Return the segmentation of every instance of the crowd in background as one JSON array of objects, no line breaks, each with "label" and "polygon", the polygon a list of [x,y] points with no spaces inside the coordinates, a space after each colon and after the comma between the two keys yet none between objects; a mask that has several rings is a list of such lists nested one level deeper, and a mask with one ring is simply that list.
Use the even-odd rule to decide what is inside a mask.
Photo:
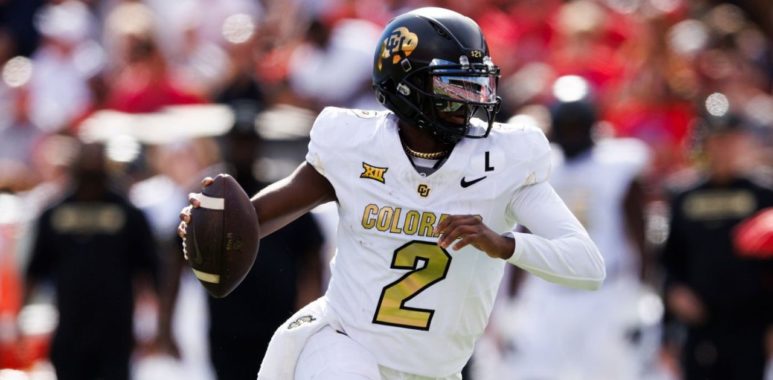
[{"label": "crowd in background", "polygon": [[[207,323],[203,290],[185,272],[179,289],[169,287],[181,274],[168,270],[181,255],[175,235],[179,212],[204,175],[227,171],[246,179],[252,189],[288,174],[303,158],[312,118],[326,105],[381,110],[370,86],[373,57],[380,31],[392,16],[420,6],[444,6],[469,16],[480,24],[501,73],[498,92],[503,100],[499,121],[537,125],[550,136],[556,120],[555,103],[593,99],[593,140],[629,138],[639,145],[613,150],[622,162],[640,156],[636,172],[622,184],[639,183],[641,216],[637,285],[629,293],[646,321],[631,339],[644,343],[634,355],[650,370],[639,378],[678,379],[684,371],[678,359],[686,338],[680,318],[674,318],[664,290],[671,261],[661,259],[669,234],[673,190],[692,182],[707,165],[706,128],[701,128],[706,119],[737,117],[753,139],[735,152],[760,179],[773,181],[773,9],[767,0],[479,0],[261,0],[0,0],[0,375],[52,378],[47,354],[56,314],[50,307],[61,278],[32,294],[23,286],[31,272],[27,269],[40,248],[40,215],[63,198],[84,175],[77,164],[94,143],[102,146],[106,159],[102,168],[117,196],[124,197],[147,218],[157,263],[144,265],[153,281],[128,295],[134,299],[133,327],[138,349],[132,353],[135,378],[144,380],[172,367],[193,379],[214,379],[206,347]],[[517,364],[503,365],[512,351],[508,315],[523,317],[518,301],[523,275],[514,272],[493,319],[492,328],[466,371],[466,379],[498,379],[505,367],[519,377]],[[298,282],[297,307],[324,290],[324,272],[334,241],[328,208],[314,213],[325,239],[308,233],[311,267],[295,268],[292,274],[315,282]],[[213,123],[186,134],[186,124],[198,110],[207,111],[196,123]],[[762,278],[773,292],[773,274],[767,257]],[[257,138],[244,155],[232,142]],[[768,329],[767,359],[773,363],[773,329]],[[156,359],[164,354],[184,364],[178,366]],[[210,104],[228,107],[225,116],[210,109]],[[169,302],[176,302],[178,313],[172,318]],[[127,119],[137,127],[115,126]]]}]

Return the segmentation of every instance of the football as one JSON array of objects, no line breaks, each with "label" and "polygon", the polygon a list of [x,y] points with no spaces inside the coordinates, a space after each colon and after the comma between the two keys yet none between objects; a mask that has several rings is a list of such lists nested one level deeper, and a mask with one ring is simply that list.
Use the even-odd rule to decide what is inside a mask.
[{"label": "football", "polygon": [[220,298],[227,296],[239,285],[251,268],[256,258],[259,245],[259,225],[256,212],[248,196],[234,178],[226,174],[219,174],[212,184],[204,188],[202,192],[192,196],[200,201],[200,207],[195,207],[191,212],[191,221],[186,228],[186,236],[183,242],[185,257],[196,277],[213,297]]}]

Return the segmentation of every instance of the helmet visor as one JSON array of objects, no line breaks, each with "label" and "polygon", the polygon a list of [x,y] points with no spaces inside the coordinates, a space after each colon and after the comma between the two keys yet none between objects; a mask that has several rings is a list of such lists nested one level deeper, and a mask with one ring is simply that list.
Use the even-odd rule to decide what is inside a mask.
[{"label": "helmet visor", "polygon": [[479,103],[488,104],[496,102],[496,77],[492,75],[480,76],[433,75],[432,84],[432,90],[434,94],[452,101],[457,100],[463,103]]}]

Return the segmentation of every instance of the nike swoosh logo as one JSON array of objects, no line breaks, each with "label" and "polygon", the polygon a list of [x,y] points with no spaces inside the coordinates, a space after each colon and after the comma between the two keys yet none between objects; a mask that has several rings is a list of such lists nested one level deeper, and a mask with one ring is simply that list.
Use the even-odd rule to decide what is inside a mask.
[{"label": "nike swoosh logo", "polygon": [[466,181],[465,177],[462,178],[460,183],[461,187],[466,188],[475,184],[487,178],[487,176],[484,176],[470,181]]}]

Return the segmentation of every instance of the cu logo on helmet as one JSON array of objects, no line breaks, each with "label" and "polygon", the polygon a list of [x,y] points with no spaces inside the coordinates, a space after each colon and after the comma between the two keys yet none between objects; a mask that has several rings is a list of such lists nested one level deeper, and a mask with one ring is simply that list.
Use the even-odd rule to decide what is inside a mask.
[{"label": "cu logo on helmet", "polygon": [[[391,32],[388,38],[385,39],[382,50],[381,59],[387,59],[392,58],[392,63],[395,64],[399,63],[404,58],[406,58],[414,51],[418,44],[418,36],[414,33],[410,32],[406,27],[400,27]],[[381,63],[379,59],[379,67]]]}]

